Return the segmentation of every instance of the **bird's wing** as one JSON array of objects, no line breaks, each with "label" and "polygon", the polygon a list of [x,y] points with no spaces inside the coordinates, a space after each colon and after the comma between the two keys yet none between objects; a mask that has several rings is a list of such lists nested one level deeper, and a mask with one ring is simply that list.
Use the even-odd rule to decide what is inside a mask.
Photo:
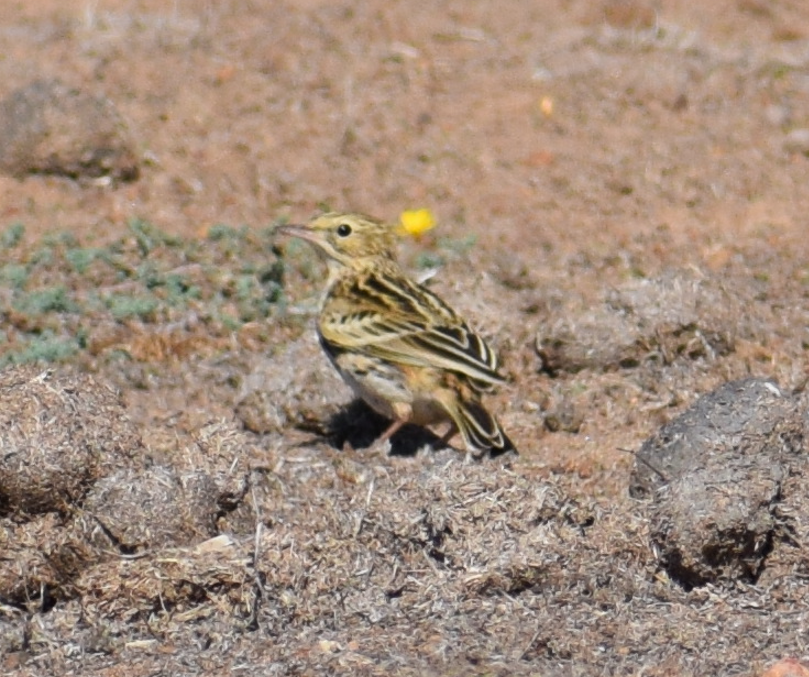
[{"label": "bird's wing", "polygon": [[501,383],[504,379],[497,373],[498,363],[496,354],[485,341],[432,292],[404,277],[371,271],[344,282],[327,300],[319,325],[321,336],[333,349],[354,351],[401,364],[445,369],[468,377],[481,390],[489,384]]}]

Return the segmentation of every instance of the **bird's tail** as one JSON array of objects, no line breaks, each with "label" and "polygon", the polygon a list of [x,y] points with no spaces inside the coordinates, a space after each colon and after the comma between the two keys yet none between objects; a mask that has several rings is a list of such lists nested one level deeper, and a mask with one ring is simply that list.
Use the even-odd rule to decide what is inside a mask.
[{"label": "bird's tail", "polygon": [[479,402],[472,400],[464,400],[459,402],[452,413],[454,421],[469,448],[487,452],[493,457],[509,451],[517,453],[517,449],[508,437],[495,417],[488,412]]}]

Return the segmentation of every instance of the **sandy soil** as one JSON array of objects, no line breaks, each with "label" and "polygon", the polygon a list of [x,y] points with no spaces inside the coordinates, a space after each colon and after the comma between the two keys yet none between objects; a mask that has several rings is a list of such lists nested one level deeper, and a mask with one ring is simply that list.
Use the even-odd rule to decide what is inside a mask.
[{"label": "sandy soil", "polygon": [[[693,587],[671,577],[652,542],[656,516],[628,493],[636,449],[701,395],[732,379],[771,377],[787,392],[800,391],[807,378],[809,262],[809,7],[797,1],[721,0],[707,4],[635,0],[405,3],[95,1],[29,0],[0,7],[0,99],[36,80],[55,79],[114,103],[141,164],[137,181],[77,180],[51,175],[0,176],[0,230],[22,222],[30,247],[55,233],[70,233],[87,246],[104,247],[129,236],[135,218],[204,249],[219,224],[258,232],[281,219],[304,220],[325,207],[361,211],[394,221],[403,209],[428,207],[440,224],[427,238],[402,244],[402,261],[414,272],[438,262],[432,287],[493,341],[511,383],[489,400],[522,453],[517,458],[469,465],[456,450],[430,451],[426,432],[409,431],[380,456],[365,447],[383,424],[351,401],[312,339],[313,305],[320,283],[319,262],[303,247],[260,240],[250,253],[284,265],[283,298],[262,318],[213,332],[198,312],[88,331],[92,350],[64,359],[66,374],[114,386],[141,441],[118,461],[81,479],[65,505],[33,508],[0,502],[7,558],[0,553],[2,674],[144,675],[149,674],[756,674],[786,655],[808,662],[809,607],[802,589],[809,547],[795,536],[788,556],[773,543],[753,575],[722,574]],[[104,516],[110,542],[100,543],[87,514]],[[144,520],[141,531],[119,524],[121,509]],[[167,527],[155,505],[170,505],[179,518]],[[26,324],[6,312],[4,336]]]}]

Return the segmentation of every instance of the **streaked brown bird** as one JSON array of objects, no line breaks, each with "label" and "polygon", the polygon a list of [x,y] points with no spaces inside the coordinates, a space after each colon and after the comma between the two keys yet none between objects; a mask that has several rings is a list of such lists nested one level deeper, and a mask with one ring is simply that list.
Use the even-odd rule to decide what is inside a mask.
[{"label": "streaked brown bird", "polygon": [[317,324],[320,343],[341,376],[370,407],[393,422],[378,441],[389,439],[406,422],[422,426],[448,421],[452,425],[442,440],[445,444],[459,430],[470,452],[496,454],[516,450],[495,417],[483,407],[480,396],[505,380],[498,372],[497,356],[484,339],[435,294],[407,277],[394,258],[396,228],[361,214],[326,213],[304,226],[287,225],[277,228],[280,232],[312,242],[328,263],[328,281]]}]

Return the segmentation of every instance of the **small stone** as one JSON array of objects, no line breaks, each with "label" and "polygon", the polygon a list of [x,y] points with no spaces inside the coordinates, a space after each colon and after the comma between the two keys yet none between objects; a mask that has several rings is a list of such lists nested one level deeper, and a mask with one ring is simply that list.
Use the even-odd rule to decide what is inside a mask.
[{"label": "small stone", "polygon": [[787,106],[772,104],[765,107],[764,111],[764,115],[767,121],[774,126],[779,127],[783,126],[789,123],[791,117],[789,109]]},{"label": "small stone", "polygon": [[809,669],[793,658],[787,658],[778,661],[763,673],[762,677],[809,677]]},{"label": "small stone", "polygon": [[784,150],[791,153],[800,153],[805,155],[809,155],[809,128],[796,128],[791,131],[785,136],[783,144]]}]

